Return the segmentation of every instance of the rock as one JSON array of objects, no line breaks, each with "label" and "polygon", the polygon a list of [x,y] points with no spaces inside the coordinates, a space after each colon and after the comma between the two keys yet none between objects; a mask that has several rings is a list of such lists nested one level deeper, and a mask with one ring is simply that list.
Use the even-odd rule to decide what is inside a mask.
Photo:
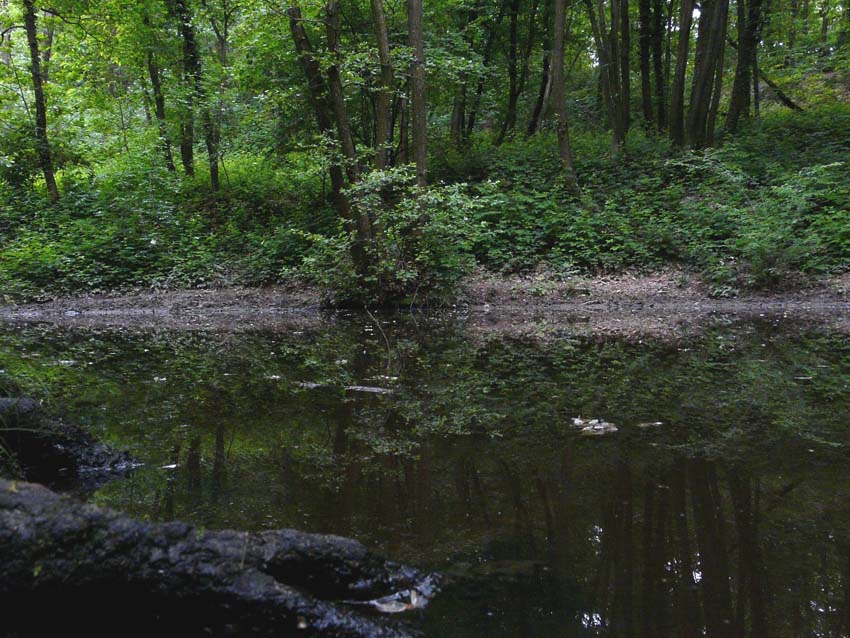
[{"label": "rock", "polygon": [[[419,607],[424,603],[416,583],[428,580],[415,570],[380,559],[355,540],[286,530],[252,533],[227,530],[209,531],[179,522],[157,524],[135,520],[114,511],[80,503],[35,484],[0,480],[0,595],[4,601],[3,626],[37,635],[45,625],[60,624],[65,632],[79,622],[90,635],[102,623],[114,633],[125,633],[124,622],[133,634],[143,629],[173,635],[332,636],[336,638],[400,638],[411,635],[404,627],[380,617],[367,617],[336,601],[373,599],[406,590]],[[126,615],[117,627],[113,619],[116,611]],[[49,614],[32,614],[35,603]]]}]

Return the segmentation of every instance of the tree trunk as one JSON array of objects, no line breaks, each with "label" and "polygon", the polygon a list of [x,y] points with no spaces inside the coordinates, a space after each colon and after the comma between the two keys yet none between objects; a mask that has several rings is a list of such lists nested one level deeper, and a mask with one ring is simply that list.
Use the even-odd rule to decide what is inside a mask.
[{"label": "tree trunk", "polygon": [[611,150],[612,157],[617,157],[622,149],[629,126],[630,111],[629,64],[629,38],[628,0],[610,0],[610,30],[606,21],[605,5],[603,0],[597,0],[595,10],[592,0],[585,0],[591,24],[591,28],[599,59],[600,82],[609,122],[612,129]]},{"label": "tree trunk", "polygon": [[[330,57],[330,63],[326,71],[328,79],[329,93],[342,155],[346,162],[345,170],[350,184],[356,184],[360,178],[360,167],[353,138],[351,125],[345,101],[339,66],[340,53],[339,48],[339,37],[340,29],[338,0],[329,0],[326,4],[326,29],[328,50]],[[352,206],[350,213],[355,232],[355,238],[351,250],[355,270],[362,279],[369,274],[369,259],[367,247],[373,238],[372,224],[368,211]]]},{"label": "tree trunk", "polygon": [[462,142],[464,125],[465,121],[467,88],[465,77],[461,76],[461,85],[457,88],[458,93],[454,98],[451,118],[450,123],[450,135],[454,144],[458,145]]},{"label": "tree trunk", "polygon": [[809,0],[803,0],[802,5],[802,10],[801,14],[802,22],[802,30],[803,34],[807,36],[809,32]]},{"label": "tree trunk", "polygon": [[[153,46],[149,44],[146,54],[146,63],[153,94],[154,111],[158,127],[160,144],[167,168],[171,173],[176,170],[173,158],[168,132],[164,95],[162,91],[160,71],[156,59]],[[143,20],[146,27],[150,28],[149,20],[146,16]]]},{"label": "tree trunk", "polygon": [[790,16],[788,34],[787,36],[789,48],[793,48],[795,45],[797,33],[797,22],[799,14],[799,0],[790,0]]},{"label": "tree trunk", "polygon": [[[482,64],[485,69],[489,67],[496,33],[503,20],[508,0],[502,0],[499,6],[500,7],[494,24],[488,25],[487,32],[482,60]],[[476,91],[466,127],[465,135],[468,140],[474,129],[480,104],[484,89],[485,80],[483,76],[477,81]]]},{"label": "tree trunk", "polygon": [[391,103],[393,91],[393,70],[391,62],[388,32],[383,7],[383,0],[370,0],[373,27],[377,45],[381,70],[381,87],[376,100],[375,113],[376,128],[375,141],[376,148],[375,161],[376,168],[383,169],[388,166],[390,154],[389,144],[392,133],[392,120]]},{"label": "tree trunk", "polygon": [[685,142],[685,84],[690,42],[690,35],[694,5],[694,0],[681,0],[679,19],[679,27],[676,63],[671,91],[670,106],[670,136],[673,143],[682,146]]},{"label": "tree trunk", "polygon": [[409,89],[410,83],[409,79],[405,86],[402,97],[399,98],[399,109],[400,113],[399,120],[399,141],[397,153],[397,163],[402,165],[410,162],[410,137],[409,133],[410,125],[410,110]]},{"label": "tree trunk", "polygon": [[565,70],[564,58],[565,54],[565,40],[566,0],[554,0],[553,50],[552,55],[552,87],[553,111],[555,116],[560,156],[567,190],[570,194],[577,195],[580,191],[575,171],[569,133],[566,105]]},{"label": "tree trunk", "polygon": [[653,100],[650,58],[651,46],[654,42],[654,38],[651,5],[651,0],[639,0],[639,40],[642,108],[645,125],[648,129],[653,124]]},{"label": "tree trunk", "polygon": [[[315,57],[305,29],[303,25],[300,9],[292,5],[287,11],[291,32],[300,64],[304,71],[308,84],[309,94],[309,101],[315,115],[319,132],[323,134],[332,134],[333,130],[332,118],[328,102],[328,94],[327,87],[322,75],[321,67]],[[334,163],[329,168],[333,195],[339,216],[345,220],[351,220],[350,202],[343,192],[345,184],[343,172],[340,166]]]},{"label": "tree trunk", "polygon": [[413,159],[416,167],[417,185],[422,186],[427,186],[427,126],[424,43],[424,27],[423,0],[408,0],[408,42],[413,54],[411,65],[411,120],[413,151]]},{"label": "tree trunk", "polygon": [[820,12],[821,20],[820,40],[822,45],[827,45],[829,23],[829,17],[830,5],[827,0],[821,0]]},{"label": "tree trunk", "polygon": [[530,136],[536,133],[551,91],[551,73],[550,75],[552,42],[550,22],[552,0],[542,0],[545,2],[543,19],[544,23],[543,55],[540,84],[537,97],[527,129],[527,134]]},{"label": "tree trunk", "polygon": [[737,50],[738,55],[732,93],[726,121],[726,129],[733,134],[737,129],[741,117],[750,117],[751,89],[754,80],[757,84],[758,78],[753,76],[756,51],[759,39],[762,14],[761,0],[737,0],[738,45]]},{"label": "tree trunk", "polygon": [[760,119],[760,91],[759,74],[758,51],[758,45],[752,50],[752,63],[753,67],[752,71],[753,87],[753,111],[755,119]]},{"label": "tree trunk", "polygon": [[[190,11],[186,0],[174,0],[174,8],[179,21],[179,28],[183,43],[183,59],[185,80],[190,97],[188,107],[191,112],[195,101],[199,102],[202,125],[209,163],[211,190],[216,193],[219,189],[219,133],[212,117],[203,84],[202,67]],[[184,158],[184,168],[191,165],[191,172],[187,170],[188,175],[194,175],[193,156],[194,131],[193,116],[188,113],[184,131],[184,139],[181,145],[181,153]]]},{"label": "tree trunk", "polygon": [[518,97],[518,25],[520,0],[510,0],[509,41],[508,69],[509,85],[507,110],[504,121],[495,144],[500,145],[503,141],[507,131],[514,128],[516,121],[516,112]]},{"label": "tree trunk", "polygon": [[687,142],[696,149],[710,144],[713,139],[713,119],[716,113],[722,79],[722,71],[728,0],[705,0],[701,6],[694,70],[687,126]]},{"label": "tree trunk", "polygon": [[[7,66],[11,66],[12,62],[11,51],[11,31],[4,31],[0,35],[0,64]],[[8,10],[9,0],[0,0],[0,8],[2,8],[2,13],[5,14]]]},{"label": "tree trunk", "polygon": [[715,61],[714,81],[712,97],[706,124],[705,139],[705,146],[714,146],[715,138],[716,122],[722,90],[723,74],[727,33],[729,0],[725,0],[720,4],[721,15],[718,19],[719,23],[718,32],[714,34],[716,44]]},{"label": "tree trunk", "polygon": [[46,103],[41,66],[41,57],[39,51],[36,10],[32,0],[23,0],[25,29],[30,53],[31,73],[36,111],[36,115],[34,132],[36,149],[49,198],[53,203],[57,202],[60,196],[54,172],[52,155],[47,132],[47,118]]},{"label": "tree trunk", "polygon": [[621,77],[620,81],[621,93],[621,98],[619,106],[622,120],[622,136],[621,145],[624,141],[630,127],[631,122],[630,99],[631,101],[630,68],[631,36],[631,28],[629,8],[629,0],[620,0],[620,45],[619,49],[620,59],[620,69]]},{"label": "tree trunk", "polygon": [[654,103],[656,115],[656,124],[659,131],[664,130],[667,125],[667,107],[666,102],[667,88],[666,77],[664,71],[664,63],[663,52],[665,39],[668,35],[665,26],[665,15],[663,10],[664,4],[663,0],[653,0],[653,19],[651,36],[653,67],[655,87],[655,98]]}]

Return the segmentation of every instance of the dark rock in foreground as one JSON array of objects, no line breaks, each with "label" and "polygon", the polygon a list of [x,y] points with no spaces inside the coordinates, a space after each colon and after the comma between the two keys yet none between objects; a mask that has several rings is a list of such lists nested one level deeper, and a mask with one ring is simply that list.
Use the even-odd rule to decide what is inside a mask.
[{"label": "dark rock in foreground", "polygon": [[[4,603],[3,622],[9,630],[35,636],[47,628],[83,626],[91,634],[111,628],[114,635],[250,635],[354,637],[400,637],[410,635],[403,627],[354,612],[354,607],[331,601],[362,601],[416,587],[422,577],[417,572],[380,559],[355,540],[286,530],[267,532],[207,531],[182,523],[156,524],[135,520],[113,511],[79,503],[36,484],[0,480],[0,594]],[[111,619],[106,627],[99,625],[116,613],[124,615],[119,626]]]}]

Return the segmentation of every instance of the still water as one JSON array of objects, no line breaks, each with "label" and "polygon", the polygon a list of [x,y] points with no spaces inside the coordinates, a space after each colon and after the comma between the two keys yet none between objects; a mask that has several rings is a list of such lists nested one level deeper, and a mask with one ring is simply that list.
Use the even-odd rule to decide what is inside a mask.
[{"label": "still water", "polygon": [[[284,527],[353,536],[387,557],[447,574],[447,587],[421,616],[410,619],[428,638],[683,637],[710,636],[796,637],[850,636],[850,337],[794,327],[791,322],[719,323],[699,337],[662,342],[569,337],[530,342],[466,332],[453,321],[353,318],[311,328],[271,333],[139,332],[0,326],[0,382],[45,398],[51,409],[132,453],[145,464],[129,477],[107,484],[88,497],[94,502],[155,521],[182,519],[210,528],[262,529]],[[603,436],[586,436],[571,425],[576,417],[605,419],[619,429]]]}]

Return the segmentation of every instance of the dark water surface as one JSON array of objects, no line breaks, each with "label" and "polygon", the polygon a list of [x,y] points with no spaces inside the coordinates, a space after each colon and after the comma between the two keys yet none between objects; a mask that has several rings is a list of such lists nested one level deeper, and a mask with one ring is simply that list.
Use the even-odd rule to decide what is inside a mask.
[{"label": "dark water surface", "polygon": [[[451,583],[421,617],[412,619],[430,638],[744,636],[777,637],[850,635],[850,337],[795,329],[790,321],[717,325],[702,337],[671,343],[563,338],[537,343],[463,334],[453,323],[382,319],[380,328],[366,317],[309,330],[269,334],[148,333],[0,326],[0,388],[12,380],[25,391],[46,398],[53,410],[131,451],[145,465],[128,478],[112,482],[91,496],[92,501],[156,521],[183,519],[211,528],[261,529],[287,527],[352,536],[389,557],[446,573]],[[620,431],[606,436],[584,436],[570,425],[578,416],[612,421]]]}]

